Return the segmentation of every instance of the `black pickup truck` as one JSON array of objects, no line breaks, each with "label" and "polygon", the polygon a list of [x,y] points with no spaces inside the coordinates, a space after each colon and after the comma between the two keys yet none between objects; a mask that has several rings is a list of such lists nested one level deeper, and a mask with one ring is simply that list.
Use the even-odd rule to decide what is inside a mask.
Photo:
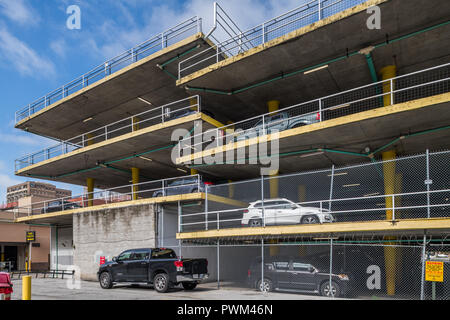
[{"label": "black pickup truck", "polygon": [[185,290],[192,290],[203,280],[208,278],[207,266],[209,262],[205,259],[179,259],[176,254],[172,249],[160,248],[154,248],[150,249],[133,249],[122,252],[120,255],[100,266],[98,273],[98,278],[100,285],[103,289],[111,289],[115,283],[141,283],[152,284],[157,291],[162,293],[167,291],[172,287],[181,284]]}]

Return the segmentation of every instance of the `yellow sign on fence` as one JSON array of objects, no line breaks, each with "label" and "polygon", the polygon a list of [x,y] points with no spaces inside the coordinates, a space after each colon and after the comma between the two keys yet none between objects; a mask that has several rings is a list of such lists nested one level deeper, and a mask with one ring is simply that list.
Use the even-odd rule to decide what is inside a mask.
[{"label": "yellow sign on fence", "polygon": [[443,262],[435,261],[426,261],[425,280],[428,281],[439,282],[443,282],[444,267],[444,263]]}]

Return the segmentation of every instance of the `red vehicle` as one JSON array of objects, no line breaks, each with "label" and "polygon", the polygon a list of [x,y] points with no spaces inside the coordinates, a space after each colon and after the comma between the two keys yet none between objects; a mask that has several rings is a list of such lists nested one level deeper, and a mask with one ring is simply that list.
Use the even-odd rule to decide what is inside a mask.
[{"label": "red vehicle", "polygon": [[5,272],[0,272],[0,294],[5,294],[5,300],[11,300],[11,293],[13,293],[13,288],[12,290],[13,285],[11,282],[10,274]]}]

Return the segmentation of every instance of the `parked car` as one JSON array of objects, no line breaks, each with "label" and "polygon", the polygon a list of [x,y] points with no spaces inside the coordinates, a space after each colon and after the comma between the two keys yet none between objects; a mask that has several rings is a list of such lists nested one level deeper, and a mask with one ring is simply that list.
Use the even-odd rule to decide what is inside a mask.
[{"label": "parked car", "polygon": [[[328,223],[335,222],[336,220],[329,212],[329,210],[315,207],[307,207],[301,206],[285,198],[279,199],[264,200],[264,209],[265,225],[278,225],[305,224]],[[247,209],[243,211],[243,217],[241,221],[242,225],[253,227],[258,227],[263,225],[263,201],[256,201],[251,203]]]},{"label": "parked car", "polygon": [[41,209],[41,213],[45,213],[56,212],[66,210],[70,210],[80,208],[82,207],[77,203],[64,200],[56,200],[45,204],[44,208]]},{"label": "parked car", "polygon": [[191,193],[204,192],[206,185],[211,185],[211,182],[205,182],[201,181],[198,184],[198,178],[194,176],[175,180],[169,183],[167,187],[163,190],[158,190],[153,193],[153,197],[157,197],[174,195]]},{"label": "parked car", "polygon": [[239,132],[235,138],[236,141],[239,141],[269,134],[274,132],[278,132],[303,126],[315,123],[320,121],[320,113],[312,114],[305,115],[300,117],[290,117],[287,112],[280,112],[270,116],[264,117],[264,127],[263,124],[263,119],[257,122],[252,128]]},{"label": "parked car", "polygon": [[161,293],[167,292],[172,287],[181,284],[185,290],[192,290],[196,288],[197,284],[208,278],[208,261],[205,259],[179,259],[176,254],[172,249],[164,248],[138,249],[127,250],[123,252],[118,256],[100,266],[98,273],[98,278],[100,285],[103,289],[111,289],[115,283],[139,283],[152,284],[156,290]]},{"label": "parked car", "polygon": [[13,292],[13,283],[12,285],[10,274],[5,272],[0,272],[0,294],[4,294],[5,296],[5,300],[11,300],[11,295]]},{"label": "parked car", "polygon": [[264,281],[262,278],[261,258],[257,259],[250,267],[248,271],[248,282],[249,286],[261,291],[271,291],[275,290],[284,291],[304,291],[317,293],[323,296],[331,296],[338,297],[347,295],[349,288],[349,276],[344,273],[337,274],[331,273],[331,287],[330,280],[329,266],[318,264],[314,264],[305,259],[296,258],[296,259],[281,257],[264,259]]},{"label": "parked car", "polygon": [[[188,116],[192,114],[197,113],[197,109],[193,110],[189,108],[188,108],[177,111],[172,111],[172,112],[168,114],[168,119],[165,121],[169,120],[172,120]],[[214,114],[211,112],[207,110],[201,110],[200,112],[210,117],[214,118]]]}]

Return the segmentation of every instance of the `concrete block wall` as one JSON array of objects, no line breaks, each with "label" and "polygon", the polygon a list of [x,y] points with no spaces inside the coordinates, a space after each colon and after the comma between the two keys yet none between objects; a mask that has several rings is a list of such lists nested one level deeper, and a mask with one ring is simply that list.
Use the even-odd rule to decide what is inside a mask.
[{"label": "concrete block wall", "polygon": [[74,264],[80,271],[81,279],[97,281],[97,273],[99,266],[100,257],[104,256],[109,260],[118,255],[124,250],[136,248],[150,248],[156,246],[155,239],[155,210],[154,205],[141,205],[110,209],[92,211],[73,215],[73,222],[74,256]]}]

